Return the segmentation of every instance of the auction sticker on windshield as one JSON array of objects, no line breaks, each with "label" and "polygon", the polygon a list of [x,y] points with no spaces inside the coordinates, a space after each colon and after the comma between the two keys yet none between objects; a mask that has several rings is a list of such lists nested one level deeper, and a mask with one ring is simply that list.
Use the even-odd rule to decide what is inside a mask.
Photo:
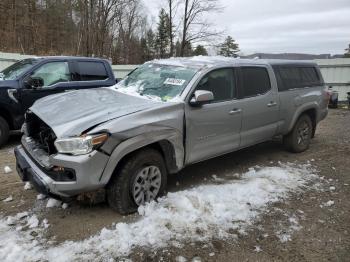
[{"label": "auction sticker on windshield", "polygon": [[175,85],[181,86],[187,81],[183,79],[167,78],[164,82],[164,84]]}]

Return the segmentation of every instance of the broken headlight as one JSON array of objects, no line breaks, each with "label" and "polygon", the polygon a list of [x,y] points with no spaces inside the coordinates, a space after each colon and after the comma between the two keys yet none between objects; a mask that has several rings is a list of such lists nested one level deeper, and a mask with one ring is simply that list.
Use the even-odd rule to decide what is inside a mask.
[{"label": "broken headlight", "polygon": [[87,154],[91,152],[95,149],[103,144],[107,139],[109,135],[105,133],[104,134],[90,135],[77,137],[58,139],[54,142],[56,148],[59,153],[69,154],[76,155],[80,155]]}]

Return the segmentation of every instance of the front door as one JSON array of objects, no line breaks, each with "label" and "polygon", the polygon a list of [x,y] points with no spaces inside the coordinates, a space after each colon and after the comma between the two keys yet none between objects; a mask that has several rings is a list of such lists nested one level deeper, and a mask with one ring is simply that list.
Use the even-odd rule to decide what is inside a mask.
[{"label": "front door", "polygon": [[232,151],[240,146],[241,111],[235,107],[236,89],[236,80],[234,68],[223,68],[211,71],[202,78],[195,90],[205,90],[213,92],[214,98],[213,102],[197,107],[193,107],[187,104],[185,113],[186,115],[186,164],[196,162]]},{"label": "front door", "polygon": [[[23,83],[23,87],[20,91],[20,98],[23,109],[25,111],[37,100],[43,97],[60,92],[64,91],[70,87],[71,75],[69,68],[69,63],[66,61],[55,61],[46,63],[37,68],[29,75],[24,78]],[[39,80],[43,85],[32,87],[25,84],[28,83],[33,79]]]}]

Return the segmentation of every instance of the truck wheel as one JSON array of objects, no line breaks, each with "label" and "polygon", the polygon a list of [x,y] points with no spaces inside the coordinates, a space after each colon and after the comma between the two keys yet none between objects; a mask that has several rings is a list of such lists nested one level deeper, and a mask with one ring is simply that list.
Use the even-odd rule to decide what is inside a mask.
[{"label": "truck wheel", "polygon": [[296,153],[302,152],[308,149],[310,144],[311,139],[313,132],[312,122],[309,116],[304,114],[305,115],[300,116],[292,130],[292,131],[283,138],[283,142],[286,148],[290,151]]},{"label": "truck wheel", "polygon": [[165,193],[167,181],[167,173],[163,158],[159,152],[153,149],[142,149],[132,155],[122,163],[122,165],[116,172],[107,186],[107,200],[110,207],[123,215],[132,213],[137,211],[138,206],[142,205],[155,199]]},{"label": "truck wheel", "polygon": [[7,141],[9,136],[9,126],[7,122],[4,118],[0,116],[0,147],[4,145]]}]

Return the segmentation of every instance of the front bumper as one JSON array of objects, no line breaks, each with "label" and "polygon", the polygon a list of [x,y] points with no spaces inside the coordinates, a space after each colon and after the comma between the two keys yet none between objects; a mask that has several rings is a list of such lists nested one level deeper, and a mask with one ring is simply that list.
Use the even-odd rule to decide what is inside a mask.
[{"label": "front bumper", "polygon": [[[20,177],[23,181],[27,181],[31,182],[31,183],[38,192],[47,195],[51,194],[50,193],[49,189],[48,184],[49,181],[45,181],[42,176],[38,175],[38,170],[35,170],[35,166],[33,162],[29,159],[26,158],[24,152],[23,148],[21,146],[15,148],[14,151],[16,159],[16,166],[17,172]],[[33,166],[34,168],[31,167]]]},{"label": "front bumper", "polygon": [[29,181],[37,191],[43,194],[58,198],[65,198],[74,196],[84,192],[94,191],[105,186],[100,179],[109,157],[101,152],[95,151],[87,155],[73,156],[58,154],[50,156],[50,163],[53,165],[73,169],[76,175],[76,181],[56,181],[47,175],[44,168],[30,156],[26,149],[22,145],[15,148],[16,166],[18,174],[23,181]]}]

